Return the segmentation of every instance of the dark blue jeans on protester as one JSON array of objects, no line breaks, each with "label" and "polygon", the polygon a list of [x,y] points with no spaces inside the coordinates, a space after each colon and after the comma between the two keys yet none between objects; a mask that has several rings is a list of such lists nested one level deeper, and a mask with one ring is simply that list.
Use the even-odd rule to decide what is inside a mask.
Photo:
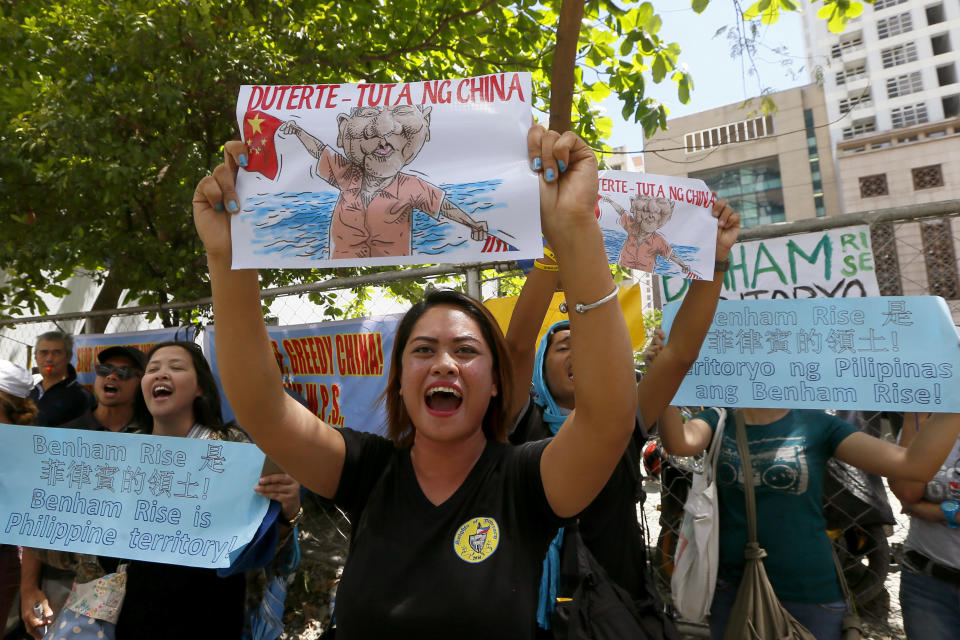
[{"label": "dark blue jeans on protester", "polygon": [[[846,607],[845,601],[821,603],[810,603],[780,600],[783,607],[819,640],[841,640],[841,626]],[[709,623],[712,640],[723,640],[726,628],[736,597],[738,585],[718,579],[709,617]]]},{"label": "dark blue jeans on protester", "polygon": [[924,574],[920,574],[904,567],[901,574],[900,599],[906,637],[910,640],[952,640],[960,636],[960,586]]}]

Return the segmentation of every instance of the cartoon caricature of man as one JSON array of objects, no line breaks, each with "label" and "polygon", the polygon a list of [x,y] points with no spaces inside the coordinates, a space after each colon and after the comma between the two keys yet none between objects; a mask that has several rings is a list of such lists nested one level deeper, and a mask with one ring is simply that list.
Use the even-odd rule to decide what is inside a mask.
[{"label": "cartoon caricature of man", "polygon": [[334,209],[330,227],[331,258],[381,257],[411,255],[412,210],[417,209],[437,219],[442,216],[470,228],[472,240],[483,241],[487,235],[487,222],[475,220],[448,199],[441,189],[417,177],[402,172],[416,157],[429,137],[431,107],[400,105],[391,107],[356,107],[338,115],[338,131],[337,146],[343,150],[343,155],[331,150],[328,145],[309,134],[294,121],[285,122],[280,129],[285,134],[295,134],[310,154],[317,159],[316,169],[319,176],[341,192]]},{"label": "cartoon caricature of man", "polygon": [[628,236],[622,247],[618,263],[623,266],[653,273],[656,262],[656,256],[660,255],[678,265],[684,275],[690,274],[690,267],[679,258],[658,230],[668,222],[674,212],[674,202],[665,198],[655,198],[648,196],[633,196],[630,200],[631,211],[629,213],[609,197],[603,195],[600,199],[613,206],[620,218],[619,223],[626,231]]}]

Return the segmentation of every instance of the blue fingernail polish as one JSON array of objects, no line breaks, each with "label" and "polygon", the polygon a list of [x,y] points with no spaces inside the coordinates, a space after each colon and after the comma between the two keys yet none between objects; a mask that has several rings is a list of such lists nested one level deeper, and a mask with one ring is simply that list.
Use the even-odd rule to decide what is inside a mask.
[{"label": "blue fingernail polish", "polygon": [[219,212],[223,212],[224,208],[222,203],[216,203],[214,207],[215,211]]},{"label": "blue fingernail polish", "polygon": [[560,173],[564,173],[566,170],[567,166],[565,162],[561,160],[558,160],[558,166]]},{"label": "blue fingernail polish", "polygon": [[548,183],[549,182],[553,181],[555,177],[555,173],[553,169],[549,168],[545,170],[545,179]]},{"label": "blue fingernail polish", "polygon": [[230,200],[227,204],[227,208],[232,212],[236,212],[239,208],[237,202],[233,200]]},{"label": "blue fingernail polish", "polygon": [[541,158],[537,157],[533,159],[532,164],[532,168],[534,171],[538,171],[542,167],[542,163]]},{"label": "blue fingernail polish", "polygon": [[248,163],[247,156],[244,154],[240,154],[238,157],[238,162],[241,167],[246,167]]}]

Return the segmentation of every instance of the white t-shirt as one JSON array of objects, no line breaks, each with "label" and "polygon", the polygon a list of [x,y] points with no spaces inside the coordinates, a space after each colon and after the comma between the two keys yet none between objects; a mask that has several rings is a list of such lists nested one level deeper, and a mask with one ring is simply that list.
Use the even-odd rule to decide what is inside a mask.
[{"label": "white t-shirt", "polygon": [[[913,516],[907,538],[904,544],[906,548],[918,551],[939,564],[960,569],[960,529],[950,529],[944,521],[934,522]],[[940,469],[931,481],[927,483],[924,494],[924,500],[938,504],[946,500],[960,500],[960,439],[959,437]],[[911,428],[906,423],[904,429]]]}]

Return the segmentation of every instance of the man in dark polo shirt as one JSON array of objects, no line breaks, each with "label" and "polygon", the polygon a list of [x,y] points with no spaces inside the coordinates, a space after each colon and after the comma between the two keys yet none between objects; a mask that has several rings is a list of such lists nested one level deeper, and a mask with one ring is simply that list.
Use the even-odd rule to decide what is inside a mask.
[{"label": "man in dark polo shirt", "polygon": [[56,427],[81,415],[93,405],[93,396],[78,382],[76,371],[70,363],[73,353],[73,336],[60,331],[49,331],[38,336],[35,348],[36,360],[42,379],[30,393],[30,397],[37,405],[39,413],[35,423],[39,426]]}]

